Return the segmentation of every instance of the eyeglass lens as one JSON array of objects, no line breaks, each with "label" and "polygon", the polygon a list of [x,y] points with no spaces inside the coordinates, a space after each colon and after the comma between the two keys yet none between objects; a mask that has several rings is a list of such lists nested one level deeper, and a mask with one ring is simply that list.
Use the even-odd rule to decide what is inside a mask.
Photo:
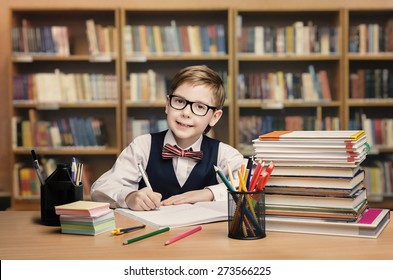
[{"label": "eyeglass lens", "polygon": [[195,115],[202,116],[206,115],[210,107],[205,104],[197,102],[191,102],[183,98],[176,96],[171,96],[170,103],[171,107],[178,110],[182,110],[183,109],[189,104],[191,105],[191,110]]}]

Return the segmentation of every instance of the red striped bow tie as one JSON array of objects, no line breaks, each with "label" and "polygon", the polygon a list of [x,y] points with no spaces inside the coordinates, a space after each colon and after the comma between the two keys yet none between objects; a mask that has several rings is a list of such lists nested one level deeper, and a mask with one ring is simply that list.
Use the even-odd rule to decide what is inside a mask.
[{"label": "red striped bow tie", "polygon": [[165,144],[162,151],[162,158],[165,159],[170,159],[174,157],[187,157],[193,159],[197,161],[202,159],[203,155],[203,151],[192,151],[192,148],[191,148],[187,150],[181,150],[179,147],[168,144]]}]

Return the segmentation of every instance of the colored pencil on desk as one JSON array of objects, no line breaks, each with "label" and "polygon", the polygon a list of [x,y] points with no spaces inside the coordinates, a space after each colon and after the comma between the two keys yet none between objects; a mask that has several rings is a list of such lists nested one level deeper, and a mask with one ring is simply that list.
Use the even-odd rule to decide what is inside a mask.
[{"label": "colored pencil on desk", "polygon": [[164,228],[160,229],[146,234],[144,235],[139,236],[128,240],[123,242],[123,245],[127,245],[133,243],[147,238],[153,236],[170,230],[169,226]]},{"label": "colored pencil on desk", "polygon": [[202,228],[203,227],[199,226],[194,228],[193,229],[186,232],[184,232],[184,233],[172,238],[165,242],[165,245],[169,245],[175,242],[192,234],[196,232],[201,230]]},{"label": "colored pencil on desk", "polygon": [[142,226],[137,226],[133,227],[125,228],[120,229],[120,232],[126,233],[134,230],[141,229],[145,228],[146,226],[144,225],[140,225]]}]

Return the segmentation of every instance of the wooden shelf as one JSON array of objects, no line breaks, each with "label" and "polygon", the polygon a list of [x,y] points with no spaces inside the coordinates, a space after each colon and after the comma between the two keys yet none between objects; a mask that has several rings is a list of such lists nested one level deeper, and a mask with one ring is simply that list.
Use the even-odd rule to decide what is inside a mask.
[{"label": "wooden shelf", "polygon": [[262,55],[248,54],[244,53],[240,53],[239,55],[238,53],[238,60],[241,61],[335,61],[340,59],[342,57],[339,55],[321,55],[317,54],[311,55],[307,55],[285,54],[280,54]]},{"label": "wooden shelf", "polygon": [[382,53],[374,53],[376,54],[371,53],[363,54],[359,54],[349,53],[348,55],[348,59],[351,60],[358,60],[360,61],[367,60],[365,61],[369,60],[374,61],[372,60],[379,61],[377,60],[388,61],[393,60],[393,52],[386,52]]},{"label": "wooden shelf", "polygon": [[[289,39],[285,37],[295,33],[295,25],[301,25],[302,30],[309,30],[313,28],[322,34],[322,28],[336,30],[337,40],[342,40],[341,30],[343,26],[343,13],[339,10],[327,10],[311,9],[297,11],[290,9],[249,10],[240,8],[234,12],[238,36],[235,41],[234,58],[235,77],[241,76],[244,81],[245,87],[235,100],[235,119],[242,120],[235,123],[235,144],[237,148],[247,154],[253,153],[249,145],[261,132],[265,126],[272,130],[294,130],[290,127],[285,128],[281,126],[285,118],[302,117],[304,122],[311,123],[310,117],[316,125],[313,129],[320,129],[329,118],[340,120],[340,128],[343,128],[342,117],[344,107],[343,90],[342,86],[344,65],[342,50],[342,45],[337,41],[336,48],[332,49],[333,43],[326,49],[326,44],[316,36],[314,46],[318,44],[319,48],[312,49],[312,43],[307,47],[305,36]],[[295,87],[295,80],[286,80],[299,74],[298,86],[303,87],[301,80],[304,73],[308,73],[311,64],[316,73],[321,70],[326,71],[331,94],[331,100],[324,100],[319,97],[315,99],[304,96],[291,100],[286,95],[288,90]],[[260,127],[245,133],[241,136],[243,127],[250,127],[250,121],[256,122]],[[300,44],[304,47],[304,51],[294,48]],[[235,83],[234,88],[236,93],[241,85]],[[263,36],[263,41],[259,43],[257,36]],[[325,37],[333,42],[333,37]],[[279,74],[283,78],[280,82]],[[252,109],[261,109],[256,112]],[[246,100],[241,96],[246,95]],[[290,77],[285,75],[291,73]]]},{"label": "wooden shelf", "polygon": [[113,62],[119,58],[115,55],[104,55],[100,56],[82,55],[71,55],[67,56],[53,55],[35,55],[25,54],[21,54],[19,55],[13,55],[12,60],[12,62],[17,63],[31,63],[35,61],[72,61],[70,62],[76,61],[87,62],[108,63]]},{"label": "wooden shelf", "polygon": [[270,108],[274,109],[275,108],[287,108],[291,107],[295,108],[297,107],[301,108],[306,107],[337,107],[341,106],[341,103],[337,101],[320,101],[316,102],[299,100],[297,101],[286,101],[278,102],[266,100],[256,99],[244,99],[240,100],[236,100],[239,107],[243,108]]},{"label": "wooden shelf", "polygon": [[[11,55],[10,67],[12,75],[19,75],[32,81],[30,88],[36,90],[21,92],[31,94],[22,98],[29,100],[12,100],[14,87],[13,77],[10,77],[11,117],[16,123],[30,120],[31,127],[30,131],[34,146],[27,145],[16,141],[22,134],[13,127],[13,135],[18,134],[11,149],[14,172],[12,196],[12,209],[21,210],[39,210],[39,194],[33,194],[30,198],[19,196],[19,166],[32,168],[31,149],[35,151],[40,158],[53,159],[58,163],[70,161],[74,156],[85,164],[84,174],[89,184],[84,186],[86,190],[90,189],[90,184],[111,167],[122,149],[121,140],[120,48],[116,39],[119,35],[119,9],[42,9],[38,8],[30,9],[11,9],[11,28],[20,28],[20,34],[28,34],[27,41],[28,51],[23,44],[24,53],[15,53]],[[113,46],[118,47],[110,52],[95,54],[91,52],[86,30],[86,22],[92,18],[96,24],[105,27],[110,26],[111,30],[116,30],[115,39]],[[76,120],[73,124],[69,123],[71,134],[65,130],[60,131],[60,137],[73,137],[75,141],[71,145],[63,143],[61,147],[52,146],[50,141],[46,144],[36,144],[41,134],[35,131],[39,129],[38,123],[56,124],[59,128],[64,129],[63,125],[72,118]],[[46,87],[45,93],[53,95],[57,92],[63,92],[58,100],[65,100],[58,102],[38,102],[43,96],[38,96],[37,74],[46,73],[55,73],[59,73],[51,79],[58,79],[59,87]],[[96,134],[90,133],[87,126],[88,118],[95,118],[104,124],[101,133],[101,138],[106,138],[106,145],[98,146],[91,146],[91,139]],[[68,51],[61,52],[57,49],[44,49],[50,43],[49,36],[51,34],[56,44],[56,38],[63,41],[57,47],[69,45],[69,55],[64,55]],[[62,26],[64,37],[56,37],[53,26]],[[76,93],[71,102],[66,101],[71,87],[75,87]],[[78,79],[74,75],[72,80],[64,78],[69,74],[83,74],[86,80]],[[114,87],[109,88],[109,76]],[[111,96],[105,94],[111,90]],[[82,89],[85,96],[80,95]],[[97,76],[103,77],[98,81]],[[46,86],[50,84],[46,79]]]},{"label": "wooden shelf", "polygon": [[[197,4],[190,9],[189,4],[175,5],[163,8],[163,5],[139,5],[135,7],[117,3],[114,8],[109,4],[88,8],[83,5],[75,9],[58,4],[48,8],[30,7],[28,3],[24,9],[19,7],[10,9],[10,28],[20,26],[23,18],[30,20],[32,26],[55,25],[66,25],[71,31],[71,54],[67,56],[53,55],[43,55],[35,53],[10,54],[9,65],[10,72],[8,95],[13,96],[12,75],[45,72],[58,68],[66,73],[93,72],[111,73],[117,76],[119,100],[110,101],[68,102],[45,104],[32,101],[9,101],[9,120],[15,115],[27,119],[29,110],[36,110],[44,120],[77,115],[86,116],[90,114],[103,116],[109,127],[110,144],[105,148],[74,147],[57,149],[47,148],[36,148],[37,153],[65,160],[76,154],[82,156],[84,160],[98,163],[99,167],[93,171],[95,178],[111,167],[116,157],[127,144],[130,138],[126,128],[128,118],[143,119],[152,114],[161,118],[166,118],[163,110],[166,101],[150,102],[131,102],[128,98],[130,90],[129,79],[130,73],[146,72],[151,69],[164,75],[168,81],[179,69],[194,64],[206,64],[216,70],[226,72],[227,82],[227,99],[224,109],[224,115],[215,131],[220,140],[236,147],[246,155],[251,155],[253,151],[251,146],[239,141],[242,128],[239,120],[243,116],[291,116],[295,115],[311,117],[321,124],[325,118],[334,118],[339,120],[339,129],[350,129],[350,120],[356,112],[363,112],[374,118],[392,118],[393,99],[350,99],[350,75],[358,69],[386,68],[393,73],[393,52],[357,53],[349,51],[349,27],[364,23],[374,23],[383,24],[392,17],[393,5],[374,7],[364,3],[359,7],[346,3],[340,10],[333,5],[311,4],[307,6],[289,3],[264,5],[257,3],[243,8],[240,2],[229,6]],[[204,54],[177,53],[126,55],[123,32],[125,25],[152,25],[165,26],[170,25],[173,19],[177,26],[186,25],[223,24],[225,31],[226,53]],[[238,46],[239,22],[237,16],[242,16],[242,26],[253,26],[262,25],[279,27],[290,25],[297,21],[302,21],[305,25],[312,23],[318,26],[329,26],[338,28],[338,49],[327,54],[314,53],[306,54],[279,53],[259,54],[242,52]],[[259,99],[239,99],[238,90],[238,75],[242,73],[286,71],[293,73],[308,71],[308,65],[313,65],[318,70],[326,70],[328,74],[332,101],[321,101],[287,100],[279,102],[266,101]],[[85,23],[88,18],[92,18],[98,23],[104,25],[114,25],[117,29],[117,52],[110,55],[90,56]],[[30,147],[14,149],[10,146],[11,167],[18,162],[30,162]],[[393,151],[392,147],[380,146],[374,148],[378,151],[377,158],[391,158]],[[30,200],[12,200],[16,208],[30,210],[35,204]],[[388,198],[383,206],[392,209],[393,202]]]},{"label": "wooden shelf", "polygon": [[73,103],[40,103],[33,101],[14,101],[13,103],[13,107],[16,108],[34,108],[42,110],[51,110],[65,108],[115,108],[119,106],[119,105],[117,101],[81,101]]},{"label": "wooden shelf", "polygon": [[181,61],[188,60],[192,61],[193,60],[197,61],[200,60],[223,60],[225,61],[229,59],[229,55],[225,55],[217,54],[219,55],[207,54],[200,55],[180,54],[176,54],[171,55],[139,55],[132,57],[128,57],[126,58],[126,62],[136,62],[141,63],[139,62],[154,61],[175,61],[179,60]]},{"label": "wooden shelf", "polygon": [[[74,156],[75,154],[82,155],[114,155],[114,156],[118,155],[120,151],[119,148],[113,147],[83,147],[73,146],[75,147],[61,148],[44,148],[36,147],[35,149],[36,153],[48,155],[70,155]],[[15,155],[22,155],[31,156],[31,148],[18,148],[13,150]]]},{"label": "wooden shelf", "polygon": [[[153,70],[155,75],[160,76],[165,79],[166,83],[183,67],[198,64],[205,64],[216,71],[225,73],[224,84],[227,79],[227,99],[225,108],[226,112],[214,130],[219,130],[214,134],[222,141],[233,145],[233,103],[232,80],[228,77],[233,77],[231,64],[232,48],[231,40],[233,32],[231,11],[227,9],[200,9],[192,10],[170,9],[159,11],[152,9],[135,9],[122,9],[121,25],[123,29],[132,29],[131,39],[127,39],[125,34],[122,42],[124,59],[122,76],[123,86],[123,112],[122,116],[123,130],[123,146],[127,145],[135,136],[127,125],[130,119],[150,119],[149,115],[153,114],[159,119],[165,119],[163,110],[165,106],[165,100],[159,101],[136,101],[130,100],[130,73],[138,74]],[[225,52],[217,48],[217,52],[211,50],[203,52],[203,48],[199,49],[198,40],[194,41],[190,28],[195,32],[202,33],[202,29],[208,25],[215,26],[218,34],[218,26],[222,26]],[[154,41],[152,48],[148,50],[144,49],[144,35],[140,36],[140,44],[135,44],[136,40],[133,32],[155,28],[161,31],[161,41]],[[183,27],[188,27],[187,36],[179,30]],[[165,88],[165,92],[159,92],[161,100],[163,94],[169,94],[169,88]],[[186,47],[185,40],[189,41],[190,51]],[[130,41],[134,43],[132,48],[125,43]],[[179,46],[172,43],[177,41],[183,42]],[[171,35],[167,33],[169,29],[176,32]],[[170,46],[178,51],[170,51]],[[164,46],[161,51],[155,51],[161,49],[160,45]],[[158,93],[153,88],[154,94]],[[140,49],[137,53],[133,51]]]},{"label": "wooden shelf", "polygon": [[348,99],[347,104],[348,106],[355,107],[392,107],[393,105],[393,100],[392,98],[388,99],[381,99],[377,98],[379,99]]}]

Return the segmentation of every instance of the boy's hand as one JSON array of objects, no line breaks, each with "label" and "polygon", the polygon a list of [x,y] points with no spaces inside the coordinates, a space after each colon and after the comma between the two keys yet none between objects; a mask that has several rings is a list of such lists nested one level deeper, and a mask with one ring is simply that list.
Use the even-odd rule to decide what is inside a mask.
[{"label": "boy's hand", "polygon": [[206,189],[190,191],[182,194],[172,196],[165,200],[160,203],[163,205],[175,205],[180,204],[191,203],[191,204],[203,201],[212,201],[214,197],[213,198],[213,193],[208,189],[206,187]]},{"label": "boy's hand", "polygon": [[130,209],[139,211],[140,210],[150,210],[155,209],[161,206],[161,200],[162,196],[160,193],[154,192],[150,189],[150,188],[146,187],[142,189],[131,193],[127,196],[125,200],[127,205]]}]

